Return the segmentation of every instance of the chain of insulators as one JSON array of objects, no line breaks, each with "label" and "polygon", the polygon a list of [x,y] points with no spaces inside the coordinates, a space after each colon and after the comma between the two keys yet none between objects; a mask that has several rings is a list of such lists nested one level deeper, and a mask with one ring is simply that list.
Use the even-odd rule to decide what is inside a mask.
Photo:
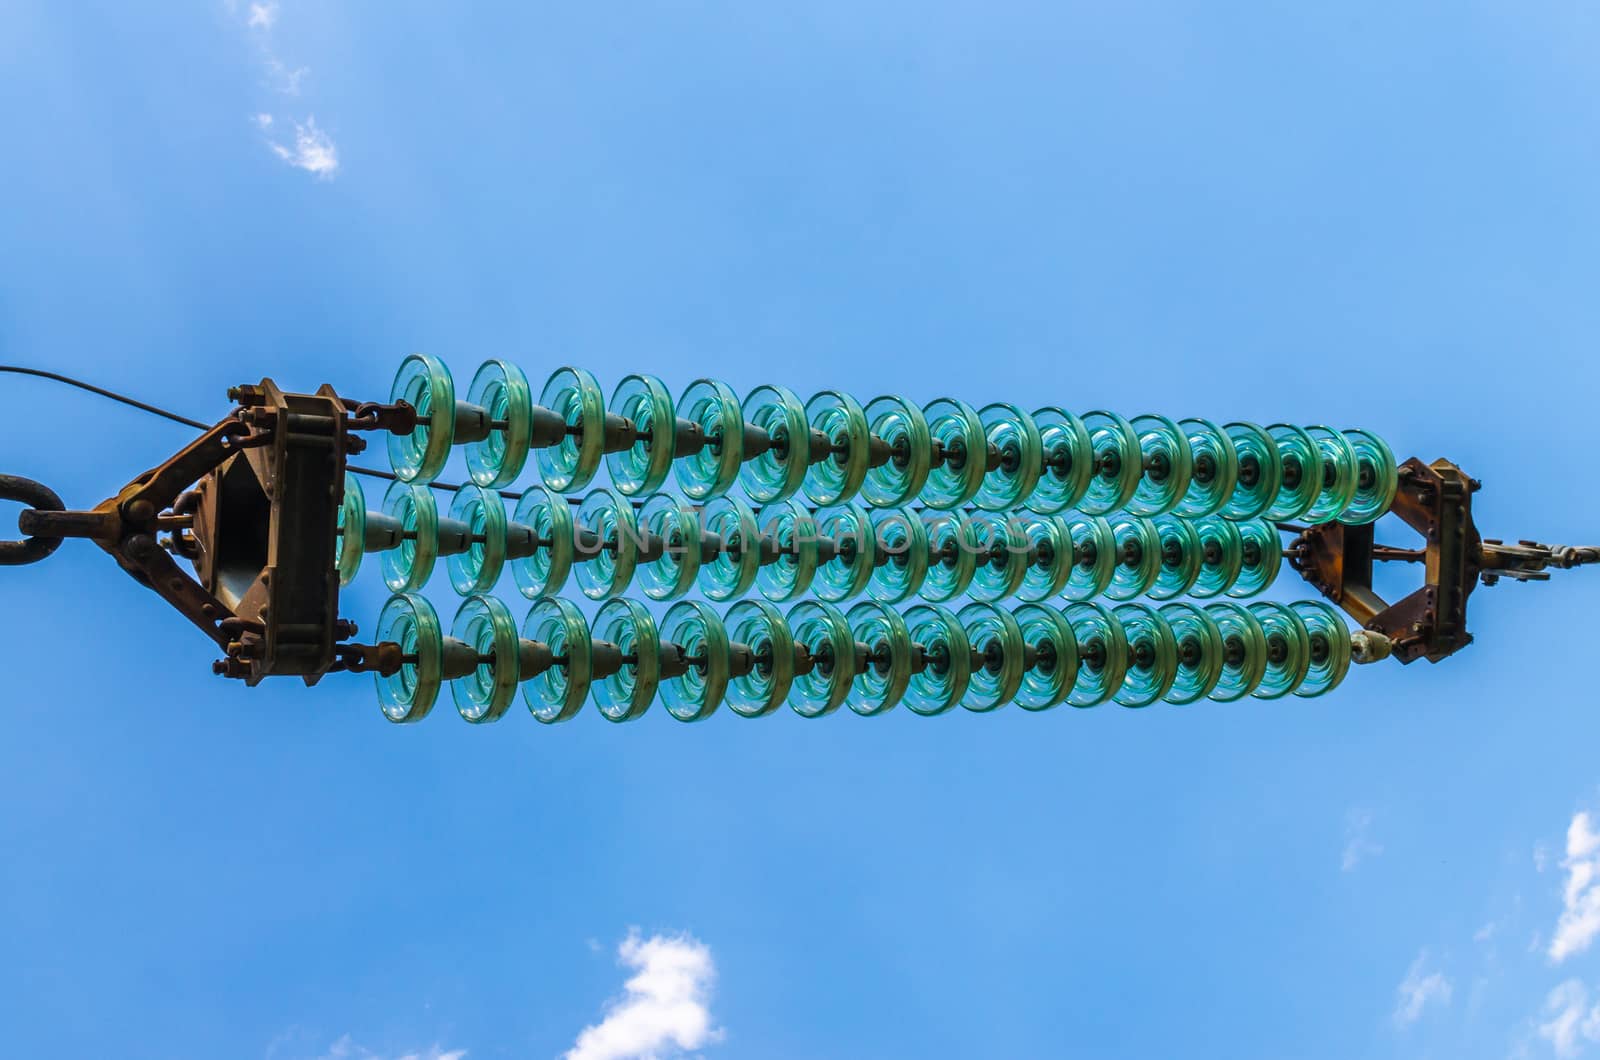
[{"label": "chain of insulators", "polygon": [[464,600],[447,636],[425,597],[397,593],[379,616],[380,638],[400,644],[403,662],[398,673],[377,678],[380,705],[391,722],[414,722],[427,715],[447,682],[462,718],[475,723],[495,721],[511,707],[519,688],[533,717],[547,723],[569,720],[591,697],[607,719],[624,722],[641,716],[658,697],[679,721],[703,720],[725,703],[742,717],[764,716],[787,704],[804,717],[826,716],[846,704],[859,715],[882,714],[902,702],[915,713],[940,714],[958,705],[981,713],[1013,701],[1030,710],[1117,702],[1125,706],[1319,695],[1339,685],[1359,648],[1338,612],[1319,601],[1165,606],[1073,604],[1062,609],[1027,603],[1011,611],[975,602],[955,613],[933,604],[900,611],[864,600],[845,613],[824,601],[804,600],[784,614],[767,601],[742,600],[721,616],[706,603],[680,600],[658,620],[637,600],[611,600],[589,622],[569,600],[547,599],[535,603],[519,628],[504,602],[477,594]]},{"label": "chain of insulators", "polygon": [[889,395],[863,405],[840,391],[823,391],[804,404],[784,387],[760,386],[741,402],[726,384],[704,378],[691,384],[675,404],[661,381],[641,374],[625,377],[607,407],[597,381],[582,369],[563,367],[551,375],[536,403],[524,372],[504,360],[485,361],[460,402],[449,369],[430,355],[411,355],[397,372],[391,400],[411,404],[419,420],[413,432],[389,435],[390,463],[400,480],[426,484],[441,474],[453,445],[464,445],[469,474],[478,485],[498,489],[517,480],[532,452],[544,487],[562,494],[583,492],[604,462],[615,490],[628,497],[654,494],[674,472],[685,496],[697,502],[720,497],[739,482],[752,502],[765,506],[804,493],[817,507],[839,506],[859,496],[871,507],[897,507],[914,501],[931,508],[1058,513],[1208,516],[1245,520],[1366,523],[1388,511],[1398,482],[1394,456],[1382,439],[1362,430],[1181,420],[1146,414],[1130,421],[1104,410],[1078,416],[1051,406],[1029,413],[1005,403],[974,410],[956,399],[940,398],[923,407]]},{"label": "chain of insulators", "polygon": [[1254,597],[1271,585],[1282,563],[1279,531],[1264,519],[1097,516],[865,508],[852,503],[814,513],[796,498],[766,506],[759,515],[739,498],[723,496],[697,508],[669,494],[654,494],[639,508],[608,489],[595,490],[576,508],[541,486],[525,492],[509,516],[502,497],[475,484],[461,488],[443,516],[430,490],[398,481],[389,487],[381,511],[368,511],[359,480],[349,477],[339,523],[338,561],[343,582],[353,580],[367,551],[380,553],[385,583],[395,593],[422,589],[444,558],[451,584],[460,595],[490,592],[509,564],[519,590],[529,599],[557,595],[573,577],[583,594],[598,601],[621,595],[635,584],[651,600],[675,600],[695,589],[714,602],[757,593],[771,601],[791,601],[810,593],[828,603],[866,596],[884,603],[949,601],[964,596],[981,601],[1109,598]]}]

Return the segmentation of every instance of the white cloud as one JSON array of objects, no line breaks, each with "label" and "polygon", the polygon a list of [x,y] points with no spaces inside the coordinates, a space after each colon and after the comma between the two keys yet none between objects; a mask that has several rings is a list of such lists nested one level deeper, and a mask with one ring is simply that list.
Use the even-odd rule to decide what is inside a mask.
[{"label": "white cloud", "polygon": [[297,1028],[285,1033],[268,1047],[266,1054],[268,1059],[315,1056],[316,1060],[464,1060],[468,1052],[464,1049],[445,1049],[437,1044],[420,1051],[410,1051],[403,1054],[392,1054],[376,1052],[355,1041],[351,1035],[346,1034],[326,1047],[310,1046],[305,1033]]},{"label": "white cloud", "polygon": [[281,159],[290,165],[307,171],[320,179],[331,179],[339,169],[339,163],[336,145],[326,132],[316,126],[314,117],[308,117],[306,123],[294,122],[294,140],[291,146],[269,139],[269,147]]},{"label": "white cloud", "polygon": [[1397,989],[1397,1003],[1392,1017],[1397,1027],[1404,1028],[1416,1022],[1430,1003],[1436,1002],[1445,1007],[1451,1001],[1452,985],[1440,971],[1425,972],[1428,954],[1424,949],[1417,956]]},{"label": "white cloud", "polygon": [[1556,964],[1588,948],[1600,932],[1600,832],[1596,832],[1588,812],[1579,812],[1573,817],[1567,833],[1566,856],[1562,864],[1567,873],[1563,894],[1563,909],[1549,944],[1548,957]]},{"label": "white cloud", "polygon": [[1353,871],[1361,861],[1369,857],[1375,857],[1383,852],[1383,847],[1370,840],[1368,834],[1373,818],[1371,811],[1361,810],[1352,810],[1346,815],[1345,828],[1345,842],[1341,862],[1341,870],[1345,872]]},{"label": "white cloud", "polygon": [[1484,924],[1473,934],[1473,941],[1481,943],[1485,943],[1491,940],[1497,931],[1499,925],[1495,922],[1491,921]]},{"label": "white cloud", "polygon": [[611,1003],[602,1022],[584,1028],[565,1060],[656,1060],[680,1051],[697,1049],[720,1040],[723,1032],[712,1026],[709,1004],[716,971],[708,946],[687,935],[672,937],[657,935],[644,940],[632,931],[617,948],[620,963],[636,971],[625,983],[625,995]]},{"label": "white cloud", "polygon": [[1600,1041],[1600,1004],[1589,1006],[1587,988],[1577,979],[1568,979],[1554,988],[1547,997],[1543,1011],[1549,1021],[1539,1024],[1538,1034],[1549,1041],[1558,1057],[1571,1058],[1579,1055],[1584,1042]]},{"label": "white cloud", "polygon": [[253,119],[258,128],[265,130],[270,128],[273,125],[274,119],[272,114],[263,112],[255,115]]},{"label": "white cloud", "polygon": [[273,0],[266,2],[254,2],[248,5],[247,25],[253,29],[270,30],[276,21],[279,13],[279,5]]}]

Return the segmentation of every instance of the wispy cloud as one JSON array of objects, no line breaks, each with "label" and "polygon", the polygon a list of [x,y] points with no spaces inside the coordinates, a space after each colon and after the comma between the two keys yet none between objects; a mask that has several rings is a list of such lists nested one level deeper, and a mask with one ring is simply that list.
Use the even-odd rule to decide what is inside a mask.
[{"label": "wispy cloud", "polygon": [[1397,1003],[1393,1015],[1393,1020],[1396,1026],[1403,1029],[1415,1023],[1430,1004],[1449,1006],[1453,987],[1441,971],[1427,971],[1428,953],[1424,949],[1417,956],[1397,989]]},{"label": "wispy cloud", "polygon": [[316,126],[314,117],[308,117],[305,123],[294,122],[294,137],[292,147],[276,141],[269,141],[270,148],[279,157],[290,165],[307,171],[320,179],[331,179],[339,167],[337,147],[324,131]]},{"label": "wispy cloud", "polygon": [[[331,180],[340,168],[337,146],[325,130],[317,126],[314,117],[308,114],[303,121],[290,116],[286,124],[294,130],[292,140],[274,135],[275,127],[285,126],[271,110],[253,114],[251,121],[264,135],[264,142],[274,155],[289,165],[310,173],[319,180]],[[286,63],[278,53],[273,33],[282,13],[278,0],[254,0],[246,6],[242,16],[259,52],[260,64],[267,84],[275,94],[288,97],[299,97],[310,71],[308,67]],[[237,0],[228,0],[230,10],[238,16]]]},{"label": "wispy cloud", "polygon": [[1548,1020],[1538,1025],[1538,1035],[1550,1042],[1557,1057],[1572,1058],[1579,1055],[1585,1042],[1600,1041],[1600,1005],[1590,1007],[1588,991],[1582,982],[1575,978],[1566,980],[1554,988],[1547,997],[1544,1008],[1544,1015]]},{"label": "wispy cloud", "polygon": [[1341,871],[1351,872],[1365,859],[1377,856],[1383,852],[1383,847],[1369,839],[1369,832],[1373,819],[1371,811],[1360,809],[1354,809],[1347,813],[1345,823],[1345,840],[1341,861]]},{"label": "wispy cloud", "polygon": [[267,1047],[265,1060],[361,1060],[464,1060],[467,1056],[466,1049],[445,1049],[436,1044],[420,1051],[414,1050],[399,1054],[376,1052],[357,1042],[351,1035],[347,1034],[328,1045],[312,1044],[313,1039],[301,1028],[292,1028]]},{"label": "wispy cloud", "polygon": [[721,1040],[722,1032],[712,1025],[709,1005],[716,974],[710,948],[688,935],[643,938],[631,931],[618,948],[619,963],[636,971],[624,984],[624,995],[610,1004],[602,1021],[583,1029],[565,1060],[657,1060],[681,1051],[698,1049]]},{"label": "wispy cloud", "polygon": [[269,0],[263,3],[250,3],[247,12],[247,24],[251,29],[270,30],[276,21],[279,13],[279,5]]},{"label": "wispy cloud", "polygon": [[1579,812],[1571,819],[1566,838],[1566,856],[1562,864],[1567,874],[1563,892],[1563,909],[1549,944],[1548,957],[1556,964],[1589,948],[1600,931],[1600,836],[1587,812]]}]

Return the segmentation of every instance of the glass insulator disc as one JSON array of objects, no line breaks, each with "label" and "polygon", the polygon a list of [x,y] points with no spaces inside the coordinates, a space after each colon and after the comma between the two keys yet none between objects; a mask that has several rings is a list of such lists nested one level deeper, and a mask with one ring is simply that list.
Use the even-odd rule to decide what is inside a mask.
[{"label": "glass insulator disc", "polygon": [[1343,432],[1355,455],[1357,466],[1357,486],[1352,500],[1339,517],[1340,521],[1352,525],[1363,525],[1372,522],[1388,512],[1392,505],[1398,486],[1398,469],[1392,450],[1381,438],[1365,430],[1353,429]]},{"label": "glass insulator disc", "polygon": [[1215,621],[1204,610],[1187,603],[1176,602],[1163,605],[1159,614],[1171,629],[1176,642],[1178,659],[1174,681],[1164,698],[1170,704],[1186,704],[1208,697],[1222,676],[1224,650],[1221,630]]},{"label": "glass insulator disc", "polygon": [[[698,517],[694,510],[676,495],[659,493],[648,497],[636,514],[640,532],[640,557],[636,570],[641,589],[648,598],[659,601],[677,599],[693,588],[700,568],[701,556]],[[646,550],[661,552],[655,559],[645,559]]]},{"label": "glass insulator disc", "polygon": [[1015,700],[1021,706],[1030,710],[1044,710],[1064,702],[1076,683],[1080,662],[1071,626],[1062,612],[1055,608],[1025,603],[1013,612],[1025,645],[1035,660],[1033,665],[1025,668]]},{"label": "glass insulator disc", "polygon": [[671,471],[675,453],[676,419],[671,396],[663,384],[653,376],[629,375],[620,382],[612,398],[610,411],[631,421],[636,431],[635,441],[628,448],[605,455],[607,467],[614,488],[626,496],[651,493],[663,484]]},{"label": "glass insulator disc", "polygon": [[1282,543],[1276,526],[1262,518],[1234,523],[1241,537],[1241,564],[1239,578],[1226,594],[1234,598],[1247,598],[1256,596],[1265,591],[1275,580],[1282,565]]},{"label": "glass insulator disc", "polygon": [[1248,608],[1261,624],[1267,639],[1267,660],[1263,681],[1252,694],[1258,699],[1277,699],[1297,689],[1306,678],[1309,671],[1310,659],[1309,633],[1303,620],[1293,610],[1275,603],[1262,601],[1249,604]]},{"label": "glass insulator disc", "polygon": [[808,600],[798,604],[788,612],[788,624],[796,645],[806,648],[814,662],[809,672],[795,674],[788,700],[795,712],[805,717],[820,717],[833,712],[846,700],[854,679],[854,641],[847,622],[839,610],[830,604]]},{"label": "glass insulator disc", "polygon": [[743,406],[743,419],[752,426],[766,432],[773,445],[767,451],[745,461],[739,474],[745,490],[752,501],[763,505],[795,495],[804,482],[809,465],[809,427],[804,407],[792,392],[780,386],[760,386],[747,396]]},{"label": "glass insulator disc", "polygon": [[894,507],[915,499],[923,489],[930,471],[931,439],[928,425],[921,409],[900,397],[886,395],[876,398],[866,406],[865,412],[870,432],[889,446],[892,455],[886,463],[867,470],[861,489],[861,496],[873,507]]},{"label": "glass insulator disc", "polygon": [[467,551],[446,557],[446,565],[453,589],[462,596],[491,591],[499,580],[505,564],[507,539],[507,518],[503,501],[497,493],[476,485],[464,485],[456,494],[449,511],[449,518],[465,524],[472,539]]},{"label": "glass insulator disc", "polygon": [[976,560],[976,570],[968,592],[976,601],[993,602],[1007,599],[1016,594],[1030,567],[1027,535],[1019,519],[1011,516],[979,511],[969,517],[980,550]]},{"label": "glass insulator disc", "polygon": [[907,610],[903,616],[911,643],[925,655],[927,666],[910,676],[904,698],[909,709],[919,714],[932,715],[946,712],[964,698],[970,678],[971,663],[970,646],[964,629],[955,615],[943,606],[918,605]]},{"label": "glass insulator disc", "polygon": [[522,681],[524,700],[534,718],[544,724],[567,721],[578,713],[589,694],[592,674],[592,644],[588,623],[574,604],[565,599],[547,598],[534,603],[523,622],[522,638],[546,644],[556,662],[540,674],[525,677]]},{"label": "glass insulator disc", "polygon": [[519,591],[530,600],[559,593],[570,575],[575,557],[575,525],[570,505],[566,498],[541,485],[530,487],[520,498],[512,518],[512,524],[531,529],[539,544],[531,554],[513,559],[510,564]]},{"label": "glass insulator disc", "polygon": [[417,722],[426,716],[435,703],[442,681],[443,638],[439,619],[432,605],[422,596],[412,593],[392,595],[380,612],[377,628],[377,643],[392,642],[399,645],[402,656],[415,661],[403,662],[399,670],[391,675],[374,674],[381,711],[389,721],[399,723]]},{"label": "glass insulator disc", "polygon": [[747,503],[737,497],[726,495],[710,501],[701,512],[701,523],[705,532],[720,539],[720,547],[712,560],[701,564],[699,578],[700,589],[708,599],[723,601],[745,596],[755,583],[760,569],[761,541],[757,518]]},{"label": "glass insulator disc", "polygon": [[1075,507],[1085,495],[1095,472],[1093,451],[1087,428],[1078,417],[1059,408],[1047,407],[1034,411],[1033,418],[1041,436],[1042,471],[1034,490],[1025,503],[1030,510],[1045,514],[1061,513]]},{"label": "glass insulator disc", "polygon": [[481,657],[493,657],[487,661],[482,661],[469,673],[450,682],[453,697],[460,717],[471,723],[495,722],[503,715],[515,697],[519,680],[519,642],[517,626],[508,608],[498,599],[474,594],[464,600],[453,621],[451,636],[469,646]]},{"label": "glass insulator disc", "polygon": [[848,502],[861,490],[866,474],[870,456],[868,423],[864,412],[854,398],[836,391],[822,391],[812,398],[805,408],[810,429],[823,435],[834,448],[835,452],[809,465],[804,482],[805,493],[816,505],[825,506]]},{"label": "glass insulator disc", "polygon": [[1140,485],[1143,473],[1140,438],[1128,421],[1112,412],[1097,410],[1085,414],[1081,422],[1089,434],[1092,453],[1092,473],[1088,486],[1077,506],[1080,512],[1091,515],[1103,515],[1124,509],[1133,498]]},{"label": "glass insulator disc", "polygon": [[707,605],[698,601],[684,600],[672,605],[662,620],[660,635],[663,645],[676,645],[692,661],[684,674],[661,679],[659,690],[666,709],[677,721],[690,722],[702,720],[714,713],[725,695],[730,680],[730,652],[729,639],[720,616]]},{"label": "glass insulator disc", "polygon": [[921,598],[934,602],[945,602],[965,595],[975,575],[979,547],[972,522],[959,512],[933,514],[926,522],[930,554],[928,572],[920,591]]},{"label": "glass insulator disc", "polygon": [[1142,473],[1134,496],[1125,507],[1129,513],[1144,516],[1153,516],[1173,511],[1187,493],[1192,477],[1192,454],[1187,436],[1172,420],[1156,415],[1143,415],[1132,420],[1132,427],[1139,437]]},{"label": "glass insulator disc", "polygon": [[773,713],[786,701],[794,678],[794,643],[788,624],[779,610],[766,601],[746,600],[734,604],[726,614],[726,625],[730,642],[748,647],[756,657],[755,665],[748,674],[730,677],[725,697],[730,709],[743,717],[761,717]]},{"label": "glass insulator disc", "polygon": [[1080,602],[1068,606],[1064,612],[1078,646],[1079,664],[1076,680],[1066,701],[1077,707],[1090,707],[1109,701],[1115,697],[1123,684],[1129,663],[1129,646],[1121,623],[1102,605],[1091,602]]},{"label": "glass insulator disc", "polygon": [[804,595],[809,589],[816,572],[818,561],[818,528],[810,510],[796,497],[762,507],[757,522],[764,538],[770,538],[778,553],[771,563],[761,565],[756,577],[757,590],[769,601],[788,601]]},{"label": "glass insulator disc", "polygon": [[870,513],[877,541],[876,557],[881,561],[870,576],[866,592],[872,599],[885,603],[899,603],[916,596],[927,576],[930,556],[926,529],[918,513],[910,508],[874,508]]},{"label": "glass insulator disc", "polygon": [[1034,492],[1043,469],[1043,453],[1041,433],[1032,416],[1013,405],[998,402],[984,407],[978,414],[984,429],[987,448],[992,447],[998,452],[999,466],[986,473],[973,503],[981,509],[1000,512],[1021,506]]},{"label": "glass insulator disc", "polygon": [[435,499],[427,487],[415,483],[393,482],[386,492],[382,507],[383,513],[398,522],[404,536],[399,545],[381,553],[381,565],[385,583],[393,593],[408,592],[423,587],[431,576],[437,559],[438,539],[438,513]]},{"label": "glass insulator disc", "polygon": [[1024,671],[1024,651],[1020,628],[1009,612],[985,603],[972,603],[961,609],[957,616],[964,628],[974,657],[967,693],[962,702],[963,707],[976,712],[991,711],[1011,701],[1019,691]]},{"label": "glass insulator disc", "polygon": [[1206,604],[1203,610],[1216,623],[1223,638],[1224,659],[1219,680],[1208,696],[1215,702],[1235,701],[1253,693],[1261,683],[1265,673],[1267,654],[1265,634],[1261,624],[1251,612],[1242,606],[1224,602]]},{"label": "glass insulator disc", "polygon": [[1337,687],[1347,674],[1351,664],[1351,634],[1342,614],[1321,601],[1298,601],[1288,605],[1307,628],[1309,638],[1308,667],[1305,678],[1293,691],[1296,696],[1311,698],[1321,695]]},{"label": "glass insulator disc", "polygon": [[1073,552],[1072,568],[1062,594],[1066,599],[1076,601],[1088,600],[1104,594],[1109,588],[1118,565],[1117,541],[1110,522],[1101,516],[1074,515],[1069,518],[1068,526]]},{"label": "glass insulator disc", "polygon": [[875,570],[877,540],[870,517],[862,506],[853,503],[817,512],[817,521],[821,539],[833,542],[837,551],[831,560],[819,564],[813,587],[814,594],[824,601],[837,602],[853,598],[864,593]]},{"label": "glass insulator disc", "polygon": [[906,625],[899,613],[875,601],[861,601],[851,608],[847,616],[854,643],[867,645],[869,656],[861,670],[855,675],[848,701],[850,708],[859,715],[869,716],[884,713],[896,705],[904,695],[910,678],[911,658],[911,643]]},{"label": "glass insulator disc", "polygon": [[1263,517],[1275,521],[1295,520],[1304,516],[1316,501],[1321,488],[1321,454],[1316,442],[1304,430],[1289,424],[1274,424],[1267,428],[1277,449],[1280,471],[1278,492]]},{"label": "glass insulator disc", "polygon": [[636,566],[639,531],[631,502],[602,487],[585,496],[576,516],[575,543],[576,576],[581,592],[591,599],[600,600],[625,592],[632,579]]},{"label": "glass insulator disc", "polygon": [[559,493],[577,492],[590,484],[602,461],[604,442],[605,406],[603,394],[593,375],[579,368],[564,367],[552,374],[544,386],[539,404],[559,415],[567,425],[568,433],[559,443],[536,450],[536,460],[543,485]]},{"label": "glass insulator disc", "polygon": [[1031,602],[1049,599],[1061,594],[1067,585],[1074,568],[1074,556],[1070,529],[1066,519],[1053,515],[1019,513],[1011,517],[1020,522],[1030,559],[1016,594],[1022,600]]},{"label": "glass insulator disc", "polygon": [[485,439],[465,444],[464,455],[469,474],[474,482],[486,488],[499,488],[512,484],[523,471],[529,453],[532,429],[532,396],[530,384],[521,368],[502,360],[490,359],[481,365],[470,383],[467,398],[468,404],[484,409],[491,423],[504,423],[505,427],[492,427]]},{"label": "glass insulator disc", "polygon": [[1152,520],[1134,516],[1118,515],[1111,520],[1116,560],[1111,582],[1103,595],[1112,600],[1129,600],[1149,592],[1156,582],[1162,568],[1161,539]]},{"label": "glass insulator disc", "polygon": [[674,466],[676,479],[684,494],[692,500],[701,501],[722,495],[738,481],[743,459],[744,418],[737,396],[725,383],[702,378],[692,383],[679,399],[677,414],[699,426],[708,442],[699,452],[679,457]]},{"label": "glass insulator disc", "polygon": [[1162,617],[1148,606],[1129,603],[1117,607],[1113,615],[1122,625],[1129,648],[1128,666],[1122,685],[1114,696],[1115,702],[1128,707],[1145,707],[1158,701],[1168,694],[1176,679],[1178,666],[1177,644],[1173,631]]},{"label": "glass insulator disc", "polygon": [[986,437],[983,424],[976,413],[964,403],[952,398],[939,398],[927,405],[924,412],[931,438],[941,446],[944,457],[938,466],[931,467],[921,495],[924,505],[938,509],[957,508],[971,501],[982,487],[986,468]]},{"label": "glass insulator disc", "polygon": [[365,541],[367,518],[365,495],[356,475],[347,471],[344,477],[344,492],[336,519],[335,561],[341,586],[348,586],[353,582],[360,568],[365,552]]},{"label": "glass insulator disc", "polygon": [[1219,596],[1233,589],[1241,576],[1244,550],[1243,537],[1236,523],[1220,517],[1209,517],[1195,522],[1195,528],[1200,540],[1202,563],[1198,578],[1188,592],[1190,596],[1203,599]]},{"label": "glass insulator disc", "polygon": [[1220,511],[1235,493],[1239,470],[1238,453],[1231,438],[1224,430],[1208,420],[1191,418],[1180,421],[1178,426],[1186,435],[1192,455],[1192,473],[1187,490],[1174,510],[1179,515],[1190,518],[1208,516]]},{"label": "glass insulator disc", "polygon": [[1239,470],[1233,491],[1219,513],[1227,519],[1240,520],[1262,516],[1278,498],[1283,484],[1283,469],[1277,445],[1272,436],[1255,423],[1233,422],[1224,428],[1236,451]]},{"label": "glass insulator disc", "polygon": [[633,657],[634,662],[625,662],[617,672],[592,683],[592,695],[602,715],[614,723],[632,720],[645,713],[655,697],[659,685],[661,640],[650,613],[637,601],[619,598],[608,601],[596,614],[593,627],[594,640],[616,645],[624,657]]},{"label": "glass insulator disc", "polygon": [[1154,583],[1147,593],[1154,600],[1165,600],[1188,594],[1199,579],[1204,561],[1203,547],[1199,533],[1194,523],[1184,518],[1165,516],[1155,519],[1155,529],[1159,539],[1160,567]]},{"label": "glass insulator disc", "polygon": [[427,483],[438,477],[447,461],[454,436],[455,418],[455,387],[449,371],[441,361],[429,355],[411,354],[404,359],[391,386],[390,403],[407,402],[417,411],[417,425],[409,435],[387,434],[387,446],[392,470],[401,481]]},{"label": "glass insulator disc", "polygon": [[1323,523],[1338,520],[1354,499],[1358,488],[1359,471],[1355,449],[1345,435],[1326,426],[1312,426],[1305,429],[1317,445],[1321,454],[1321,482],[1316,501],[1304,517],[1310,523]]}]

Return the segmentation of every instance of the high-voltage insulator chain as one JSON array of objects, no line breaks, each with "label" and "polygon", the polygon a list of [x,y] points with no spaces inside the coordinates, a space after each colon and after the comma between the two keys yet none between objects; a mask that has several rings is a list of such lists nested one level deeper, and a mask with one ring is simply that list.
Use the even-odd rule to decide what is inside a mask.
[{"label": "high-voltage insulator chain", "polygon": [[358,479],[348,477],[340,519],[338,553],[342,582],[351,582],[368,552],[379,552],[386,585],[396,593],[423,588],[443,556],[452,586],[462,595],[491,591],[509,563],[519,590],[530,600],[558,594],[571,576],[592,600],[620,595],[636,582],[651,600],[677,599],[696,587],[711,600],[730,600],[756,590],[771,601],[789,601],[810,593],[835,603],[864,594],[882,602],[948,601],[964,595],[982,601],[1152,597],[1255,597],[1273,582],[1283,559],[1278,529],[1263,519],[1061,515],[866,508],[851,503],[813,512],[795,497],[765,506],[758,513],[737,497],[723,496],[696,507],[671,494],[653,494],[639,508],[608,489],[595,489],[574,512],[565,499],[538,485],[524,492],[510,516],[500,495],[476,484],[460,488],[443,516],[430,490],[414,483],[393,482],[379,511],[369,511]]},{"label": "high-voltage insulator chain", "polygon": [[1150,414],[1129,421],[1105,411],[1076,415],[1051,406],[1028,413],[1011,404],[994,404],[977,411],[956,399],[940,398],[923,407],[886,395],[863,406],[841,391],[823,391],[804,404],[782,386],[760,386],[741,403],[729,387],[715,380],[696,380],[675,404],[659,379],[631,374],[616,388],[609,409],[592,375],[571,366],[552,373],[536,404],[523,371],[494,359],[480,367],[461,402],[448,369],[432,356],[412,355],[403,362],[392,391],[393,406],[415,412],[390,424],[389,452],[394,473],[405,482],[428,483],[441,474],[453,444],[462,444],[472,481],[493,489],[517,480],[532,451],[544,486],[560,494],[583,491],[605,461],[614,489],[628,497],[653,494],[674,471],[685,495],[699,502],[726,494],[737,482],[757,505],[783,501],[801,491],[817,506],[843,505],[859,495],[872,507],[894,507],[916,501],[930,508],[1057,513],[1208,516],[1364,524],[1386,512],[1396,490],[1396,462],[1386,443],[1366,431],[1234,423],[1221,427],[1202,419],[1171,420]]},{"label": "high-voltage insulator chain", "polygon": [[784,614],[766,601],[740,601],[723,617],[702,601],[680,601],[659,622],[636,600],[612,600],[599,610],[592,628],[569,600],[545,599],[533,605],[520,628],[503,602],[478,594],[464,600],[447,636],[425,597],[397,593],[379,616],[379,638],[399,644],[402,664],[396,673],[376,677],[382,711],[393,722],[414,722],[427,715],[447,681],[461,716],[471,722],[495,721],[511,707],[519,687],[532,716],[547,723],[569,720],[591,696],[606,719],[624,721],[640,717],[658,696],[675,719],[704,720],[724,702],[742,717],[764,716],[787,704],[804,717],[825,716],[845,704],[860,715],[878,715],[903,702],[917,714],[940,714],[958,705],[984,712],[1013,701],[1030,710],[1115,702],[1125,706],[1321,694],[1339,685],[1352,662],[1381,658],[1387,642],[1366,633],[1350,634],[1340,614],[1320,602],[1189,605],[1074,604],[1062,609],[1027,603],[1011,611],[976,602],[954,612],[936,605],[919,605],[901,613],[871,600],[858,603],[846,614],[824,601],[803,601]]}]

